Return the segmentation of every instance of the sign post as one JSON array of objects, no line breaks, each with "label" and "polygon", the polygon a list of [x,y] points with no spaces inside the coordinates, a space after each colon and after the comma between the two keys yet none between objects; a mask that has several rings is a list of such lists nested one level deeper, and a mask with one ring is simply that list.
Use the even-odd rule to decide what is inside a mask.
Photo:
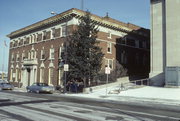
[{"label": "sign post", "polygon": [[108,74],[110,74],[111,68],[110,67],[106,67],[105,70],[105,74],[107,74],[106,87],[106,96],[107,94],[107,90],[108,78]]}]

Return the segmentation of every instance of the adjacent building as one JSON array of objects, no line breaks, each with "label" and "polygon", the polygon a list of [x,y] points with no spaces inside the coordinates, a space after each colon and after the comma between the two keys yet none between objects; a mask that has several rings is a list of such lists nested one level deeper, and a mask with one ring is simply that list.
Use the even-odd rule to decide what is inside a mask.
[{"label": "adjacent building", "polygon": [[180,51],[179,46],[180,48],[180,33],[179,35],[180,29],[180,18],[179,14],[180,8],[180,0],[151,0],[151,69],[150,76],[152,81],[154,85],[178,86],[180,86],[180,72],[179,74],[180,66],[180,57],[179,55]]},{"label": "adjacent building", "polygon": [[[64,44],[67,40],[66,37],[71,35],[72,33],[77,27],[82,16],[84,16],[86,12],[78,9],[73,8],[69,10],[46,19],[26,27],[13,32],[7,35],[10,39],[9,64],[8,74],[8,79],[15,83],[21,82],[25,86],[30,85],[35,82],[43,82],[54,85],[63,85],[63,69],[59,67],[59,63],[62,58],[62,54],[64,51]],[[121,64],[128,69],[129,76],[146,76],[149,74],[150,44],[150,31],[147,29],[128,23],[124,23],[113,19],[108,16],[102,17],[92,14],[91,17],[93,21],[99,26],[99,31],[97,39],[100,42],[99,45],[101,47],[104,54],[103,62],[102,67],[102,71],[107,65],[113,70],[116,66],[116,60]]]}]

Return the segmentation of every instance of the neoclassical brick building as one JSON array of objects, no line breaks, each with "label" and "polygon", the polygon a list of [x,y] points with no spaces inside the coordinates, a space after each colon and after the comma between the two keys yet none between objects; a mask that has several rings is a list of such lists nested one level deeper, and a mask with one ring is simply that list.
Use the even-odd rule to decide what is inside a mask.
[{"label": "neoclassical brick building", "polygon": [[[15,83],[21,82],[25,86],[30,85],[35,82],[45,82],[49,84],[56,85],[63,85],[63,70],[59,66],[59,62],[62,60],[61,55],[64,50],[63,42],[67,41],[66,37],[72,34],[72,32],[76,29],[80,19],[85,13],[84,11],[77,9],[73,8],[69,10],[46,19],[36,23],[15,31],[7,35],[10,39],[9,64],[8,75],[8,79]],[[100,42],[99,45],[101,47],[104,54],[102,69],[107,65],[113,69],[115,68],[116,60],[117,60],[128,69],[128,75],[148,75],[149,71],[149,53],[150,31],[147,29],[128,23],[124,23],[113,19],[107,16],[105,17],[100,17],[91,13],[92,20],[99,26],[99,31],[97,39]],[[67,27],[67,33],[66,30],[66,25]]]}]

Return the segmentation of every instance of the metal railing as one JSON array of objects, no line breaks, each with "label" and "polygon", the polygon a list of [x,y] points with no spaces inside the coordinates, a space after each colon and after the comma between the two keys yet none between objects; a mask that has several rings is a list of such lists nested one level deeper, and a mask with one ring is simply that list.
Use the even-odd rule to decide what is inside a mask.
[{"label": "metal railing", "polygon": [[127,83],[120,83],[119,88],[121,90],[126,90],[131,88],[135,88],[143,86],[150,86],[150,79],[148,78],[144,79],[143,79],[131,81]]}]

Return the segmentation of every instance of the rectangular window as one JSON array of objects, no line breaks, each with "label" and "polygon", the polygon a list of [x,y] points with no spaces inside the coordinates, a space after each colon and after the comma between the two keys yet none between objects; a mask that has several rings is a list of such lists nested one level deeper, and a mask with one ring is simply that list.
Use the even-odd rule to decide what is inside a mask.
[{"label": "rectangular window", "polygon": [[127,55],[125,51],[122,51],[121,54],[121,63],[123,64],[127,64]]},{"label": "rectangular window", "polygon": [[144,40],[142,43],[143,48],[148,48],[146,46],[146,42]]},{"label": "rectangular window", "polygon": [[28,52],[28,58],[29,60],[31,56],[31,52]]},{"label": "rectangular window", "polygon": [[21,80],[21,69],[19,69],[18,81],[19,80]]},{"label": "rectangular window", "polygon": [[26,40],[26,44],[29,44],[30,42],[30,37],[27,37]]},{"label": "rectangular window", "polygon": [[31,59],[34,59],[35,55],[34,51],[31,51]]},{"label": "rectangular window", "polygon": [[64,47],[60,47],[59,50],[59,59],[63,59],[64,58],[64,54],[65,48]]},{"label": "rectangular window", "polygon": [[121,40],[121,44],[126,44],[127,37],[123,37]]},{"label": "rectangular window", "polygon": [[110,67],[112,70],[113,68],[113,59],[106,59],[105,62],[105,66]]},{"label": "rectangular window", "polygon": [[16,72],[15,81],[18,81],[19,71],[18,73],[19,69],[17,68],[16,67]]},{"label": "rectangular window", "polygon": [[46,40],[47,34],[47,32],[45,31],[43,31],[43,40]]},{"label": "rectangular window", "polygon": [[55,37],[55,28],[52,28],[51,31],[51,39],[54,39]]},{"label": "rectangular window", "polygon": [[50,51],[50,59],[54,59],[54,48],[51,48]]},{"label": "rectangular window", "polygon": [[20,40],[20,45],[23,45],[23,39]]},{"label": "rectangular window", "polygon": [[60,37],[60,28],[56,29],[55,30],[55,37]]},{"label": "rectangular window", "polygon": [[107,53],[112,53],[112,43],[107,43]]},{"label": "rectangular window", "polygon": [[41,50],[41,59],[45,59],[45,50]]},{"label": "rectangular window", "polygon": [[13,69],[11,67],[10,76],[10,81],[14,80],[13,79]]},{"label": "rectangular window", "polygon": [[38,34],[37,39],[38,42],[42,40],[42,34]]},{"label": "rectangular window", "polygon": [[53,68],[51,68],[53,67],[49,68],[49,84],[52,84],[53,78]]},{"label": "rectangular window", "polygon": [[66,25],[62,25],[61,28],[62,26],[62,37],[65,37],[67,35],[66,30],[67,26],[66,28]]},{"label": "rectangular window", "polygon": [[44,82],[44,68],[41,68],[40,71],[40,82]]},{"label": "rectangular window", "polygon": [[46,32],[46,39],[50,39],[51,35],[51,31],[47,31],[49,32]]},{"label": "rectangular window", "polygon": [[15,61],[14,54],[12,52],[11,61]]},{"label": "rectangular window", "polygon": [[25,58],[25,53],[23,51],[22,56],[21,60],[22,58],[22,62]]},{"label": "rectangular window", "polygon": [[35,44],[37,41],[36,34],[33,34],[33,40]]},{"label": "rectangular window", "polygon": [[16,56],[16,61],[19,62],[20,58],[18,53]]},{"label": "rectangular window", "polygon": [[135,47],[138,48],[139,48],[139,40],[135,40]]}]

